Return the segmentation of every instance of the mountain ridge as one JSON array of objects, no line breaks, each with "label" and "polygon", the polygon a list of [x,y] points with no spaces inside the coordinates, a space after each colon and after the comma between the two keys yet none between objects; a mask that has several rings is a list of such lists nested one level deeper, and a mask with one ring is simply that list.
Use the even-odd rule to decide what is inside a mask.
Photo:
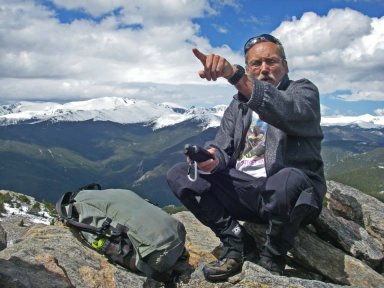
[{"label": "mountain ridge", "polygon": [[24,101],[9,105],[2,106],[0,112],[0,126],[13,125],[23,123],[27,123],[34,124],[46,121],[55,122],[64,122],[99,121],[108,121],[123,124],[147,123],[155,130],[193,119],[199,119],[204,120],[205,128],[214,127],[218,126],[226,105],[219,105],[212,108],[206,108],[192,107],[188,109],[169,103],[162,103],[158,104],[144,100],[139,100],[126,98],[110,97],[105,97],[90,100],[69,102],[62,104],[51,102],[34,102]]},{"label": "mountain ridge", "polygon": [[[109,121],[123,124],[148,123],[154,130],[169,126],[189,120],[196,119],[202,120],[202,124],[204,128],[215,127],[219,126],[221,118],[227,105],[218,105],[211,108],[195,107],[186,108],[172,103],[155,103],[144,100],[133,99],[121,97],[104,97],[87,100],[74,101],[61,104],[53,102],[24,101],[8,105],[4,105],[0,107],[0,125],[12,125],[25,122],[33,124],[46,121],[55,122],[75,122],[92,120],[93,121]],[[324,126],[335,126],[356,125],[362,128],[373,128],[384,127],[384,116],[366,114],[357,116],[324,116],[321,123]]]},{"label": "mountain ridge", "polygon": [[[28,194],[40,200],[55,202],[59,194],[65,191],[71,191],[92,182],[100,183],[104,188],[122,188],[134,190],[143,197],[162,206],[180,204],[170,191],[165,180],[166,171],[177,162],[184,161],[183,149],[185,144],[195,144],[202,145],[213,138],[216,133],[219,121],[225,107],[207,108],[192,107],[188,109],[168,103],[160,108],[168,112],[156,119],[152,118],[140,123],[119,123],[110,120],[89,117],[81,121],[71,121],[74,117],[59,122],[52,111],[54,104],[27,102],[30,104],[2,106],[0,114],[0,153],[0,188]],[[384,183],[380,176],[384,163],[381,156],[384,150],[373,151],[384,146],[384,127],[363,128],[355,123],[341,126],[323,126],[324,136],[322,154],[325,164],[326,176],[348,185],[358,182],[357,188],[384,201]],[[78,102],[74,104],[80,112],[94,117],[99,112],[106,117],[114,113],[116,102],[123,107],[142,104],[145,102],[119,98],[106,98],[93,102]],[[365,181],[362,172],[368,169],[375,172],[369,177],[370,184],[361,185]],[[129,122],[129,117],[136,119],[134,114],[120,112],[115,115],[124,115],[125,122]],[[11,115],[10,119],[16,120],[12,124],[5,125],[5,115]],[[360,161],[365,166],[361,167],[357,163],[360,154],[368,161]],[[101,108],[101,100],[108,102],[104,107],[109,109],[107,113]],[[145,108],[155,105],[154,112],[158,111],[158,105],[147,102]],[[163,119],[173,119],[168,115],[174,115],[173,121],[164,124]],[[18,113],[29,116],[21,121]],[[72,115],[73,110],[68,110],[65,115]],[[373,171],[370,162],[375,163]],[[146,113],[144,107],[140,113]],[[142,115],[140,120],[148,116]],[[338,170],[343,170],[342,176]],[[40,113],[38,118],[36,110]],[[48,107],[45,111],[42,107]]]}]

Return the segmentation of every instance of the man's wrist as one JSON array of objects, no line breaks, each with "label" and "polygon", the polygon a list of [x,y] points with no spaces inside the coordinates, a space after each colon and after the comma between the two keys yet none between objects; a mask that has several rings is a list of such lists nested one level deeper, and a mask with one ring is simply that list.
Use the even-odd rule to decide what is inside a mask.
[{"label": "man's wrist", "polygon": [[245,74],[245,70],[242,66],[235,64],[234,63],[233,68],[235,71],[235,72],[228,80],[229,83],[233,85],[236,85],[244,75]]}]

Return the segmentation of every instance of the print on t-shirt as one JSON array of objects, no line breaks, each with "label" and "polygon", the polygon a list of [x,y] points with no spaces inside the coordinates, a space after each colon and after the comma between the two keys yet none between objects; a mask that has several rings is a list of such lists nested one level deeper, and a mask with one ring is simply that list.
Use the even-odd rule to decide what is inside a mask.
[{"label": "print on t-shirt", "polygon": [[252,122],[248,130],[245,141],[245,147],[238,160],[236,165],[236,169],[242,171],[251,175],[255,177],[266,177],[264,161],[265,145],[265,138],[267,127],[267,123],[260,120],[257,114],[253,112]]}]

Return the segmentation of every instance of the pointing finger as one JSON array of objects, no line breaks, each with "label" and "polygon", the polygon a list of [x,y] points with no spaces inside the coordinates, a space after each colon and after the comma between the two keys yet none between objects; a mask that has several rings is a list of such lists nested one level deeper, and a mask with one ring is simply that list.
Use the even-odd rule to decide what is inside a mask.
[{"label": "pointing finger", "polygon": [[195,56],[200,60],[203,65],[205,65],[206,60],[207,58],[207,56],[201,52],[196,48],[193,48],[192,51]]}]

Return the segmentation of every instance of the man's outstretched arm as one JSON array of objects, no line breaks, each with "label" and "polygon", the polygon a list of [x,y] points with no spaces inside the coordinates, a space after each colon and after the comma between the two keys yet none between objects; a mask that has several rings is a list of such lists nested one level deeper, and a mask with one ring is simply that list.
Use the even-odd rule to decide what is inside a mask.
[{"label": "man's outstretched arm", "polygon": [[[236,65],[232,65],[223,57],[219,55],[213,54],[207,55],[201,52],[197,48],[193,48],[192,51],[194,54],[200,61],[203,65],[204,69],[199,71],[199,76],[204,79],[211,81],[211,80],[215,81],[219,78],[222,77],[228,80],[231,79],[238,69]],[[253,86],[253,82],[247,74],[243,74],[245,75],[234,85],[238,91],[248,99],[249,99],[252,93]]]}]

